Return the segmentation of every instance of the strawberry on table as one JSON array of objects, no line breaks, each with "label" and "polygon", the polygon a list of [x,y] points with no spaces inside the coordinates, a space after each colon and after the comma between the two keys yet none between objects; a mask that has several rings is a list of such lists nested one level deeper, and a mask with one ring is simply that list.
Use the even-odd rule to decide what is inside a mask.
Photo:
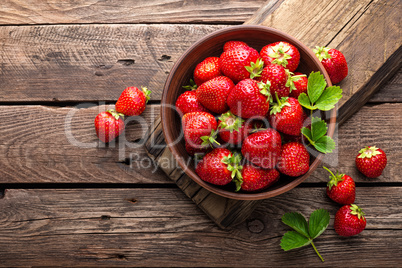
[{"label": "strawberry on table", "polygon": [[241,190],[249,192],[250,191],[254,191],[263,190],[267,188],[279,180],[280,174],[276,169],[264,169],[260,167],[253,165],[249,163],[246,163],[241,171],[242,179]]},{"label": "strawberry on table", "polygon": [[228,111],[227,113],[223,114],[219,117],[218,125],[219,131],[219,135],[224,142],[235,145],[240,144],[247,137],[249,133],[252,128],[251,124],[245,122],[245,120],[235,115]]},{"label": "strawberry on table", "polygon": [[283,41],[279,41],[265,46],[261,49],[260,54],[261,57],[264,62],[265,66],[272,64],[276,64],[281,65],[287,69],[291,72],[295,71],[299,65],[300,59],[300,54],[297,48],[291,44]]},{"label": "strawberry on table", "polygon": [[243,142],[241,151],[245,159],[258,166],[269,169],[273,169],[277,163],[280,154],[281,148],[281,136],[275,129],[270,128],[252,134],[247,137]]},{"label": "strawberry on table", "polygon": [[193,112],[185,114],[182,118],[182,124],[184,135],[185,142],[189,143],[189,146],[196,149],[200,149],[207,148],[213,144],[213,143],[217,143],[215,139],[217,135],[217,122],[214,116],[207,112]]},{"label": "strawberry on table", "polygon": [[136,87],[127,87],[122,93],[116,103],[115,106],[116,111],[123,114],[127,116],[133,116],[140,115],[145,110],[146,104],[150,98],[151,91],[145,87],[141,87],[142,90],[140,90]]},{"label": "strawberry on table", "polygon": [[271,64],[263,68],[261,74],[262,75],[255,80],[257,80],[261,81],[269,85],[269,89],[272,96],[275,96],[275,93],[277,93],[279,97],[285,97],[289,96],[290,91],[290,87],[287,84],[287,83],[289,76],[288,72],[283,66],[276,64]]},{"label": "strawberry on table", "polygon": [[245,79],[238,83],[230,92],[227,99],[227,103],[232,113],[243,118],[248,118],[260,116],[261,117],[265,117],[269,110],[269,102],[270,94],[266,87],[266,84],[262,82],[257,83],[255,80],[249,79]]},{"label": "strawberry on table", "polygon": [[316,49],[313,49],[313,51],[321,62],[326,70],[333,84],[336,84],[340,82],[347,76],[348,72],[348,68],[346,60],[343,54],[339,51],[335,49],[331,49],[326,47],[322,47],[316,46]]},{"label": "strawberry on table", "polygon": [[343,174],[339,174],[337,171],[335,176],[328,168],[324,167],[323,168],[332,174],[329,176],[330,180],[327,184],[326,192],[329,198],[336,202],[340,204],[347,205],[354,203],[355,199],[355,192],[356,192],[354,180],[350,176]]},{"label": "strawberry on table", "polygon": [[300,94],[303,93],[307,94],[307,89],[308,79],[306,75],[299,72],[295,72],[294,75],[291,75],[290,78],[287,83],[289,83],[286,85],[290,87],[290,94],[289,96],[297,99]]},{"label": "strawberry on table", "polygon": [[204,83],[200,85],[196,91],[197,98],[200,101],[202,105],[211,111],[217,113],[222,113],[226,112],[229,108],[226,102],[227,96],[228,98],[229,93],[235,85],[228,77],[222,76],[217,77],[213,78]]},{"label": "strawberry on table", "polygon": [[235,83],[237,83],[247,78],[254,78],[254,76],[261,72],[264,63],[260,60],[260,56],[258,52],[254,49],[250,47],[247,48],[243,47],[237,47],[226,51],[221,54],[219,63],[221,70],[224,75],[228,77]]},{"label": "strawberry on table", "polygon": [[119,113],[118,114],[114,109],[99,113],[96,117],[94,122],[96,133],[99,139],[104,142],[107,143],[113,140],[120,135],[125,128],[124,121],[123,122],[124,115]]},{"label": "strawberry on table", "polygon": [[187,91],[183,93],[177,98],[175,105],[181,115],[191,112],[201,111],[208,112],[208,109],[203,106],[198,99],[196,95],[196,91]]},{"label": "strawberry on table", "polygon": [[335,231],[341,236],[351,236],[356,235],[360,233],[365,229],[366,225],[366,220],[364,216],[365,215],[361,209],[355,203],[350,205],[346,205],[341,207],[337,212],[335,216],[335,220],[334,225]]},{"label": "strawberry on table", "polygon": [[223,75],[221,74],[219,63],[219,57],[208,57],[205,59],[196,66],[194,72],[194,79],[195,83],[199,86],[203,83],[215,77]]},{"label": "strawberry on table", "polygon": [[307,150],[302,143],[296,142],[291,142],[283,145],[280,153],[279,160],[277,166],[278,170],[283,174],[294,177],[300,176],[308,172],[309,168],[310,156]]},{"label": "strawberry on table", "polygon": [[361,149],[356,157],[355,161],[356,163],[357,169],[367,177],[370,178],[375,178],[381,175],[387,163],[387,158],[385,152],[379,148],[375,146],[370,146]]},{"label": "strawberry on table", "polygon": [[289,97],[284,97],[280,99],[276,96],[277,102],[271,108],[269,119],[272,127],[283,133],[290,135],[296,136],[300,136],[302,127],[305,119],[305,115],[302,107],[299,103],[297,99]]},{"label": "strawberry on table", "polygon": [[239,186],[241,183],[239,176],[242,166],[240,166],[241,156],[237,154],[234,154],[229,150],[225,148],[215,148],[210,152],[206,154],[198,164],[196,168],[196,172],[200,178],[204,181],[211,183],[215,185],[225,185],[229,183],[233,180]]},{"label": "strawberry on table", "polygon": [[234,40],[233,41],[229,41],[224,44],[223,51],[227,51],[232,49],[240,47],[244,48],[248,48],[250,46],[246,45],[248,44],[242,41],[238,41]]}]

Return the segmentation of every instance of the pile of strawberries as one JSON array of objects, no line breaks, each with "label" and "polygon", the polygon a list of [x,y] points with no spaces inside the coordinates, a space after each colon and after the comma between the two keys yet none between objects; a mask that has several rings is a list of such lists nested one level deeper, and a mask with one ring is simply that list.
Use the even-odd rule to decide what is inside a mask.
[{"label": "pile of strawberries", "polygon": [[[236,185],[236,191],[257,191],[267,188],[278,180],[281,174],[296,177],[304,174],[309,170],[310,156],[303,143],[302,126],[308,126],[309,119],[298,100],[299,94],[307,94],[308,77],[296,71],[300,62],[300,53],[294,45],[283,41],[272,43],[265,46],[259,52],[242,41],[229,41],[224,44],[223,51],[220,57],[208,57],[198,64],[194,71],[194,80],[186,89],[192,89],[181,94],[176,101],[176,107],[181,115],[186,149],[190,155],[203,155],[195,170],[202,180],[217,185],[226,185],[233,181]],[[328,61],[327,65],[335,70],[333,77],[339,82],[347,75],[347,66],[343,56],[343,62],[337,58],[327,60],[324,56],[330,52],[319,47],[316,55],[322,55],[321,62]]]}]

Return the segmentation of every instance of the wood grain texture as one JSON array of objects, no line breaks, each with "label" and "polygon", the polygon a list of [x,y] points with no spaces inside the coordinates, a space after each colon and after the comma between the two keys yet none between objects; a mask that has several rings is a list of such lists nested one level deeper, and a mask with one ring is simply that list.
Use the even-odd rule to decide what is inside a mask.
[{"label": "wood grain texture", "polygon": [[[151,100],[160,100],[163,87],[169,72],[174,63],[187,48],[197,40],[209,33],[228,26],[226,25],[86,25],[80,26],[70,25],[54,26],[25,26],[21,27],[9,26],[0,27],[0,43],[3,47],[0,51],[0,88],[2,92],[0,99],[1,103],[33,102],[108,101],[116,101],[123,89],[128,86],[147,86],[153,91]],[[398,90],[390,90],[391,98],[398,99]],[[377,95],[377,101],[388,101]],[[345,90],[349,90],[344,85],[340,85]]]},{"label": "wood grain texture", "polygon": [[51,101],[116,101],[123,89],[129,86],[147,86],[153,92],[151,96],[152,100],[160,100],[164,83],[171,68],[180,55],[194,42],[207,34],[228,26],[222,25],[190,25],[186,24],[174,25],[168,24],[148,25],[140,24],[138,25],[75,25],[41,26],[8,26],[0,27],[0,60],[1,64],[0,81],[1,94],[0,102]]},{"label": "wood grain texture", "polygon": [[[283,195],[264,201],[260,207],[256,209],[249,220],[236,227],[225,230],[218,229],[179,189],[67,189],[27,190],[9,189],[0,201],[0,234],[3,243],[0,248],[1,266],[172,266],[201,266],[215,267],[220,266],[243,267],[277,266],[286,263],[286,267],[300,267],[300,263],[313,267],[345,267],[345,260],[348,260],[348,266],[381,267],[396,267],[402,260],[402,256],[398,253],[402,248],[401,212],[399,208],[402,188],[398,187],[383,187],[376,189],[376,195],[372,195],[372,188],[357,188],[359,203],[367,214],[367,229],[355,237],[342,238],[333,231],[334,214],[339,207],[327,198],[323,187],[316,188],[297,188]],[[285,252],[281,250],[279,245],[281,236],[290,229],[279,221],[285,212],[298,211],[307,217],[316,208],[325,208],[330,212],[331,220],[328,229],[314,242],[326,261],[322,264],[311,247]],[[358,251],[360,258],[355,258],[356,248],[363,249]]]},{"label": "wood grain texture", "polygon": [[[285,2],[271,12],[271,6],[264,6],[256,14],[266,13],[265,20],[261,24],[282,30],[295,37],[311,48],[317,45],[331,47],[342,51],[348,63],[349,71],[348,77],[338,85],[344,90],[344,97],[340,100],[338,122],[342,123],[364,105],[374,93],[402,67],[402,48],[401,50],[402,36],[399,26],[401,22],[399,1],[374,1],[368,0],[350,1],[344,0],[340,1],[326,0],[319,3],[320,9],[316,7],[317,3],[313,1],[308,2],[292,0]],[[253,22],[256,18],[251,18],[248,22]]]},{"label": "wood grain texture", "polygon": [[[46,182],[63,183],[172,183],[157,166],[157,163],[148,157],[144,148],[146,133],[150,124],[159,116],[160,105],[149,105],[141,117],[130,118],[125,132],[117,143],[107,146],[99,142],[95,134],[93,123],[96,114],[111,106],[94,106],[88,102],[75,107],[17,106],[0,106],[0,134],[2,138],[0,142],[0,173],[1,183],[42,183]],[[336,167],[349,174],[358,182],[401,182],[400,170],[402,155],[402,138],[400,130],[402,123],[401,119],[402,109],[402,103],[391,103],[364,107],[338,130],[338,150],[324,159],[324,164]],[[367,145],[375,145],[382,148],[388,155],[390,160],[382,176],[377,179],[367,179],[358,172],[354,165],[354,158],[360,148]],[[328,176],[324,170],[320,169],[304,182],[325,182]],[[171,161],[164,159],[162,165],[170,165]]]},{"label": "wood grain texture", "polygon": [[402,69],[399,69],[399,71],[376,93],[370,98],[369,102],[372,103],[378,103],[387,102],[391,103],[396,102],[402,102]]},{"label": "wood grain texture", "polygon": [[65,1],[51,0],[45,1],[35,0],[27,2],[22,0],[3,0],[0,9],[0,24],[4,24],[8,25],[15,24],[55,24],[118,23],[196,23],[200,22],[205,23],[241,23],[252,15],[265,1],[263,0],[254,0],[250,1],[242,0],[222,0],[210,2],[209,1],[179,0],[148,0],[130,1],[126,0],[120,1],[115,0],[107,1],[94,0],[76,1],[69,0]]}]

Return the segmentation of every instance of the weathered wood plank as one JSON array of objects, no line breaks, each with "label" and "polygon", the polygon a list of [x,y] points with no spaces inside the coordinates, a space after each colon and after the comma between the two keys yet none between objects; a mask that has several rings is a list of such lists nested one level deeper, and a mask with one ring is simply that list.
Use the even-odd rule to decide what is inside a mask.
[{"label": "weathered wood plank", "polygon": [[376,93],[370,98],[369,102],[371,103],[392,102],[402,102],[402,69],[399,69],[399,71]]},{"label": "weathered wood plank", "polygon": [[164,83],[171,68],[180,55],[195,41],[209,33],[228,26],[224,25],[173,25],[169,24],[147,25],[69,25],[47,26],[8,26],[0,27],[0,42],[2,46],[0,52],[0,87],[2,91],[0,102],[41,101],[116,101],[122,90],[128,86],[147,86],[153,92],[151,100],[160,100]]},{"label": "weathered wood plank", "polygon": [[[106,109],[105,105],[89,107],[89,103],[74,107],[66,107],[62,108],[39,106],[0,106],[0,134],[2,138],[0,142],[0,171],[1,183],[42,183],[46,182],[63,183],[172,183],[157,166],[156,162],[148,158],[143,146],[148,126],[159,116],[160,105],[149,105],[141,117],[130,118],[125,132],[117,143],[106,146],[97,140],[93,125],[93,121],[97,113]],[[336,166],[344,172],[349,174],[359,182],[401,182],[399,171],[402,164],[402,138],[400,130],[401,126],[402,103],[394,103],[364,107],[338,130],[338,151],[330,155],[328,160],[324,159],[324,165]],[[354,163],[354,158],[358,150],[367,145],[375,145],[384,149],[387,153],[390,160],[382,176],[377,179],[367,179],[356,170]],[[327,180],[328,176],[324,170],[319,169],[305,182],[322,182]],[[164,161],[164,166],[173,161]]]},{"label": "weathered wood plank", "polygon": [[[2,91],[0,102],[56,101],[115,101],[126,86],[133,85],[146,85],[153,91],[152,100],[160,100],[163,87],[167,76],[174,63],[178,58],[192,43],[209,33],[228,26],[222,25],[96,25],[74,26],[61,25],[63,26],[48,26],[0,27],[0,42],[2,46],[0,53],[0,87]],[[389,95],[376,99],[387,101],[395,96],[395,90],[391,90]],[[346,91],[350,87],[341,85]],[[108,38],[98,38],[104,35]]]},{"label": "weathered wood plank", "polygon": [[3,24],[9,25],[14,24],[55,24],[118,23],[197,23],[201,22],[206,23],[242,23],[254,13],[265,1],[263,0],[254,0],[250,1],[242,0],[222,0],[211,2],[189,0],[189,1],[178,0],[172,1],[162,0],[118,1],[114,0],[105,2],[103,1],[56,1],[58,0],[44,1],[35,0],[29,2],[18,0],[4,0],[0,8],[0,25]]},{"label": "weathered wood plank", "polygon": [[[354,237],[344,239],[333,231],[334,214],[339,207],[325,196],[325,188],[318,188],[297,188],[283,195],[264,201],[248,221],[236,227],[224,230],[218,228],[186,197],[177,189],[113,189],[27,190],[9,189],[0,201],[0,234],[3,243],[0,248],[1,266],[143,266],[195,266],[220,266],[249,267],[251,263],[255,267],[277,266],[286,263],[287,267],[299,267],[302,262],[304,266],[323,267],[345,267],[345,259],[348,266],[381,267],[396,267],[402,261],[402,257],[399,253],[402,247],[401,213],[400,209],[401,187],[382,187],[375,189],[375,196],[372,188],[357,188],[358,204],[364,208],[368,222],[366,230]],[[330,226],[315,243],[326,261],[322,264],[311,247],[285,252],[280,249],[280,238],[289,228],[282,224],[280,218],[285,212],[298,211],[307,216],[314,210],[320,208],[328,209],[331,215]],[[355,258],[356,248],[363,249],[359,251],[359,258]]]},{"label": "weathered wood plank", "polygon": [[294,36],[311,48],[317,45],[325,45],[342,51],[348,61],[349,71],[348,77],[338,85],[344,90],[344,98],[341,99],[339,107],[339,122],[343,122],[362,107],[376,91],[402,67],[402,51],[401,46],[402,38],[399,26],[401,21],[400,12],[400,2],[396,0],[391,1],[369,0],[350,1],[344,0],[338,1],[326,0],[319,3],[292,0],[284,2],[275,11],[268,5],[264,5],[256,14],[266,14],[264,22],[261,18],[251,18],[247,23],[255,20],[262,21],[261,24],[282,30]]}]

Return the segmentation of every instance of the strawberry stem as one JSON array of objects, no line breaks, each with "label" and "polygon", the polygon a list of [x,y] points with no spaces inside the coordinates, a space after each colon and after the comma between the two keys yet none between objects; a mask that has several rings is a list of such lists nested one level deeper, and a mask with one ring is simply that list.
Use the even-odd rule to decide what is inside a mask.
[{"label": "strawberry stem", "polygon": [[318,251],[313,242],[314,241],[311,241],[311,245],[312,245],[317,255],[318,255],[322,262],[324,262],[324,260]]},{"label": "strawberry stem", "polygon": [[329,173],[333,176],[331,177],[335,177],[335,176],[332,171],[327,168],[324,166],[322,167],[329,172],[331,172]]}]

